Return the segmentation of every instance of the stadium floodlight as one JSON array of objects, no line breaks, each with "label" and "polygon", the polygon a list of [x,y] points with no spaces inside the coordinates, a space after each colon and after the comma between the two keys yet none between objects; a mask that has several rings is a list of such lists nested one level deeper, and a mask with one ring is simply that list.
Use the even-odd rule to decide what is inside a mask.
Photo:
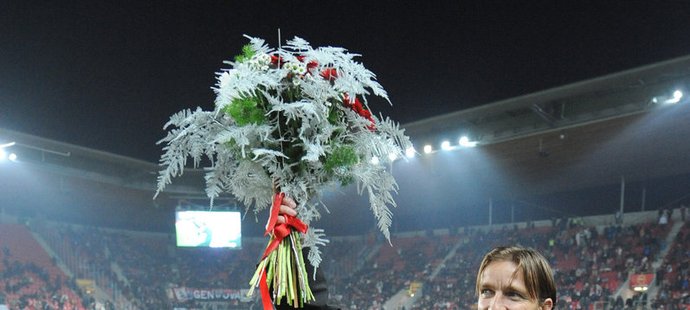
[{"label": "stadium floodlight", "polygon": [[658,103],[669,104],[674,104],[678,103],[682,99],[684,95],[682,91],[680,90],[676,90],[669,96],[665,96],[667,95],[653,97],[651,101],[656,104]]},{"label": "stadium floodlight", "polygon": [[407,148],[405,152],[407,157],[409,158],[413,158],[414,157],[416,152],[414,148],[415,147],[411,147]]},{"label": "stadium floodlight", "polygon": [[462,136],[459,140],[459,145],[463,147],[474,147],[478,144],[477,143],[476,141],[470,141],[468,137],[466,136]]},{"label": "stadium floodlight", "polygon": [[375,156],[371,158],[371,163],[377,165],[375,164],[379,164],[379,158],[376,156]]},{"label": "stadium floodlight", "polygon": [[389,160],[391,161],[395,161],[397,158],[398,157],[396,153],[390,153],[388,156]]},{"label": "stadium floodlight", "polygon": [[423,150],[424,152],[424,153],[428,154],[432,152],[433,150],[431,145],[425,145]]},{"label": "stadium floodlight", "polygon": [[671,104],[675,104],[679,102],[682,98],[683,96],[683,92],[679,90],[677,90],[673,92],[673,96],[667,100],[666,99],[666,103]]},{"label": "stadium floodlight", "polygon": [[446,150],[450,150],[451,148],[450,142],[448,141],[443,141],[441,145],[441,149]]},{"label": "stadium floodlight", "polygon": [[8,142],[10,143],[6,143],[0,144],[0,161],[8,160],[13,161],[13,162],[17,160],[17,155],[14,153],[8,153],[5,149],[14,145],[15,145],[15,142]]}]

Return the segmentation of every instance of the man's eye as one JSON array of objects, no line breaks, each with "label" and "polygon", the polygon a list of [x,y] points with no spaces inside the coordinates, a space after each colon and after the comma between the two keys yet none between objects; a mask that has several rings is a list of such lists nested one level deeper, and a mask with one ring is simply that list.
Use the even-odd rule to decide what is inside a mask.
[{"label": "man's eye", "polygon": [[506,294],[505,295],[514,300],[519,300],[524,299],[524,297],[521,293],[512,291],[514,292],[506,292]]},{"label": "man's eye", "polygon": [[495,293],[491,290],[487,289],[483,289],[480,291],[481,297],[485,298],[489,298],[493,296],[494,294]]}]

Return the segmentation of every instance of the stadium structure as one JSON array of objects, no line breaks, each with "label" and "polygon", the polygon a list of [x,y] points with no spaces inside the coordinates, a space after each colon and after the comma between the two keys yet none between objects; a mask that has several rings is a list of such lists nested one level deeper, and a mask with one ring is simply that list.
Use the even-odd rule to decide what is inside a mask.
[{"label": "stadium structure", "polygon": [[[561,305],[585,305],[590,309],[616,309],[622,301],[635,309],[688,308],[688,231],[686,207],[690,202],[690,124],[690,55],[403,125],[416,148],[408,158],[397,159],[392,168],[400,187],[394,212],[393,247],[380,240],[366,203],[353,187],[339,188],[323,196],[329,212],[316,224],[332,238],[324,268],[330,280],[332,301],[345,309],[468,309],[473,299],[474,270],[482,250],[493,244],[520,243],[545,251],[556,268]],[[38,305],[76,309],[256,309],[256,301],[243,295],[262,246],[263,215],[247,214],[242,223],[243,250],[185,249],[175,248],[175,210],[208,210],[204,189],[203,169],[190,169],[154,200],[158,164],[4,129],[0,129],[2,152],[16,154],[16,159],[0,163],[0,276],[0,302],[12,309],[38,309]],[[218,210],[244,210],[230,196],[215,199]]]}]

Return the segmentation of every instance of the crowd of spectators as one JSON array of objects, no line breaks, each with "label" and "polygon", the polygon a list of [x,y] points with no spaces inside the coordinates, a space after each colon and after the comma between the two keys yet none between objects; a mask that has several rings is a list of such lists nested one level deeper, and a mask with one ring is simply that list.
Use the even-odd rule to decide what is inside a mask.
[{"label": "crowd of spectators", "polygon": [[648,273],[652,271],[651,264],[657,258],[660,251],[661,239],[665,238],[668,232],[667,226],[648,223],[628,226],[615,225],[604,227],[601,232],[594,227],[577,227],[573,229],[559,232],[554,248],[557,256],[556,279],[561,297],[559,301],[561,306],[569,305],[586,309],[595,304],[617,304],[611,298],[632,273]]},{"label": "crowd of spectators", "polygon": [[[687,221],[679,232],[674,241],[668,253],[665,257],[663,264],[657,271],[657,284],[660,288],[656,300],[653,301],[653,306],[657,308],[664,306],[665,309],[687,309],[690,305],[690,224]],[[678,308],[677,305],[685,305],[686,308]]]},{"label": "crowd of spectators", "polygon": [[95,304],[92,298],[82,295],[73,278],[69,278],[55,266],[54,260],[50,260],[46,253],[41,250],[39,245],[30,236],[28,229],[16,224],[0,224],[2,228],[0,233],[12,238],[0,238],[0,291],[3,295],[2,299],[9,309],[34,310],[80,310],[92,308]]},{"label": "crowd of spectators", "polygon": [[0,285],[0,290],[6,294],[6,298],[9,302],[10,309],[84,309],[84,305],[80,304],[79,300],[69,298],[75,295],[74,291],[78,291],[75,282],[67,282],[61,277],[51,280],[47,272],[42,268],[31,262],[25,263],[14,261],[10,263],[6,261],[3,263],[4,267],[0,277],[3,281]]},{"label": "crowd of spectators", "polygon": [[[690,236],[688,225],[683,226],[665,257],[659,257],[671,225],[657,222],[629,225],[614,222],[608,226],[587,226],[581,218],[553,220],[552,225],[536,227],[531,223],[488,229],[464,228],[447,232],[421,232],[392,235],[391,245],[374,233],[349,238],[331,238],[331,244],[322,248],[324,260],[321,267],[329,281],[332,303],[347,309],[383,309],[383,304],[401,291],[418,295],[412,309],[471,309],[476,302],[474,287],[477,265],[486,251],[497,245],[518,244],[539,249],[549,260],[554,268],[558,289],[557,309],[593,309],[598,305],[606,305],[610,309],[627,309],[636,304],[656,309],[687,309],[679,306],[688,303],[688,269]],[[176,248],[170,235],[104,230],[58,224],[42,231],[47,242],[78,278],[93,278],[95,273],[101,276],[96,285],[112,296],[116,292],[127,301],[104,306],[100,309],[171,309],[177,307],[191,309],[243,309],[259,305],[257,297],[251,300],[179,300],[172,290],[176,288],[205,289],[247,289],[249,280],[266,241],[244,239],[242,250]],[[3,255],[1,290],[14,309],[95,309],[93,298],[85,297],[82,305],[78,297],[60,293],[65,289],[74,288],[74,279],[48,277],[36,265],[10,261],[8,253]],[[636,294],[628,300],[613,298],[632,273],[656,273],[657,295]],[[22,291],[25,287],[41,287],[38,291]],[[661,268],[653,268],[654,261],[663,261]],[[30,286],[31,282],[40,281],[40,286]]]},{"label": "crowd of spectators", "polygon": [[[658,258],[662,241],[669,232],[668,225],[659,225],[651,223],[625,226],[617,225],[597,228],[584,226],[579,218],[570,220],[554,221],[553,227],[537,227],[529,226],[519,229],[515,226],[511,229],[505,227],[487,232],[468,230],[461,232],[457,236],[459,244],[454,254],[444,262],[440,272],[433,277],[424,279],[424,291],[421,298],[414,304],[413,309],[470,309],[476,302],[474,291],[476,267],[487,250],[497,245],[518,244],[538,249],[548,257],[554,267],[557,284],[559,288],[559,298],[557,305],[559,309],[587,309],[596,305],[607,306],[611,309],[619,309],[615,305],[619,304],[621,310],[627,304],[642,304],[646,299],[646,295],[636,295],[625,302],[622,297],[612,298],[631,273],[648,273],[652,271],[651,262]],[[388,283],[385,277],[365,269],[366,281],[377,279],[382,282],[379,287],[392,286],[394,291],[399,289],[400,280],[405,278],[405,273],[394,275]],[[369,300],[374,294],[364,294],[365,309],[380,309],[380,303]],[[427,243],[441,242],[439,238],[427,238]],[[429,256],[422,260],[428,262],[434,261],[433,257]],[[396,292],[392,292],[380,299],[386,300]],[[443,243],[434,245],[443,249]]]},{"label": "crowd of spectators", "polygon": [[409,287],[411,283],[421,281],[429,275],[456,242],[454,238],[443,237],[437,242],[429,242],[429,237],[422,235],[404,237],[394,236],[390,239],[392,246],[385,242],[379,248],[377,254],[361,266],[357,272],[351,273],[345,278],[334,277],[334,290],[343,293],[342,302],[347,309],[360,309],[381,308],[386,300],[396,293]]},{"label": "crowd of spectators", "polygon": [[93,280],[96,286],[110,296],[111,300],[104,301],[100,307],[106,310],[122,309],[126,310],[134,308],[129,301],[132,297],[130,286],[117,276],[112,265],[112,260],[109,249],[113,246],[112,235],[116,235],[94,227],[77,227],[70,225],[44,225],[35,222],[32,227],[37,230],[63,264],[73,273],[74,278]]},{"label": "crowd of spectators", "polygon": [[67,225],[53,225],[42,229],[42,235],[53,248],[59,257],[81,278],[95,279],[97,285],[112,297],[114,309],[171,309],[177,307],[193,309],[233,309],[232,304],[237,305],[236,309],[246,309],[247,303],[240,304],[237,300],[222,302],[215,301],[199,302],[192,299],[177,300],[172,290],[180,287],[194,289],[246,289],[254,268],[246,268],[255,264],[261,248],[264,244],[245,239],[241,250],[214,249],[210,248],[198,249],[176,248],[171,236],[164,234],[142,233],[127,231],[102,230],[98,228]]}]

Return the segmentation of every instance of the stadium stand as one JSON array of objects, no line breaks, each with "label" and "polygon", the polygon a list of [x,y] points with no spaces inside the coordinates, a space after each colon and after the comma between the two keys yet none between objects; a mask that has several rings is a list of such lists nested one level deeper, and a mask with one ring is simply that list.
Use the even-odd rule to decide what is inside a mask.
[{"label": "stadium stand", "polygon": [[690,307],[690,246],[690,223],[684,222],[682,228],[675,237],[668,254],[664,259],[663,263],[659,268],[656,274],[657,278],[656,286],[660,287],[653,306],[657,308],[663,306],[668,309],[683,305],[685,310]]},{"label": "stadium stand", "polygon": [[[324,249],[325,260],[322,267],[330,281],[331,302],[347,309],[470,309],[476,302],[474,287],[477,266],[483,254],[493,246],[508,244],[519,244],[540,249],[553,264],[559,292],[557,305],[559,309],[688,309],[688,277],[690,225],[682,222],[659,224],[653,212],[647,212],[646,221],[628,224],[602,223],[589,218],[577,218],[548,222],[462,228],[457,230],[425,231],[393,234],[392,246],[372,233],[360,236],[336,238]],[[241,250],[175,248],[171,236],[164,234],[119,230],[108,230],[49,221],[27,224],[0,223],[1,236],[0,288],[10,309],[247,309],[258,304],[256,299],[241,298],[265,240],[247,237]],[[650,298],[640,293],[625,294],[628,276],[633,273],[656,273],[657,294]],[[199,292],[232,291],[225,299],[205,296]],[[94,281],[94,288],[76,286],[77,279]],[[664,247],[668,248],[664,257],[660,256]],[[193,295],[183,295],[181,288]]]},{"label": "stadium stand", "polygon": [[0,292],[4,293],[4,299],[10,309],[65,309],[76,310],[87,309],[89,298],[83,299],[80,295],[81,291],[77,287],[73,279],[69,279],[65,273],[57,267],[54,261],[39,244],[26,226],[19,224],[0,224],[0,256],[1,260],[0,267]]}]

